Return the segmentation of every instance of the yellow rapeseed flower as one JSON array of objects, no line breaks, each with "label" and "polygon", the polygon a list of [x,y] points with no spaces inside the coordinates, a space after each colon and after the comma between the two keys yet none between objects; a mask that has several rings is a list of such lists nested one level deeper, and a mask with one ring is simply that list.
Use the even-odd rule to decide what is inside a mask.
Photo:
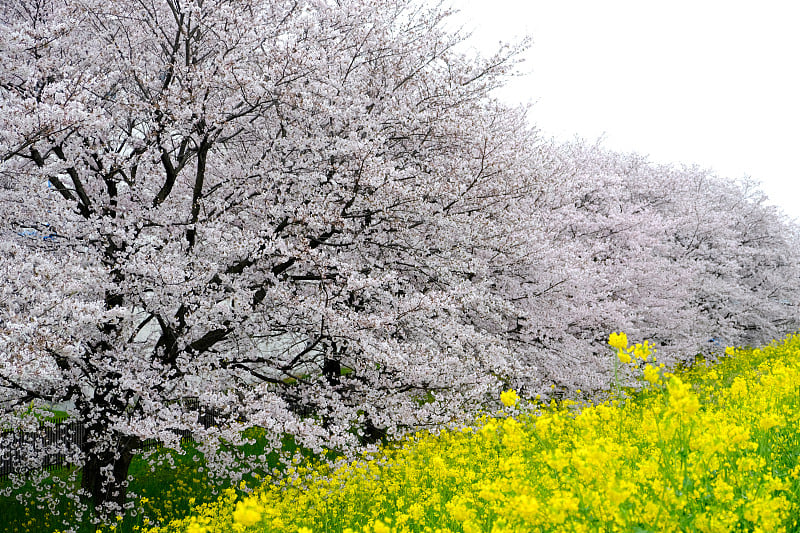
[{"label": "yellow rapeseed flower", "polygon": [[376,521],[373,527],[373,532],[376,533],[391,533],[391,529],[385,523],[380,520],[376,520]]},{"label": "yellow rapeseed flower", "polygon": [[685,383],[676,376],[672,376],[668,384],[669,394],[669,399],[670,411],[676,414],[685,414],[691,416],[695,414],[700,409],[700,404],[699,399],[696,394],[692,391],[691,385]]},{"label": "yellow rapeseed flower", "polygon": [[627,348],[628,344],[627,336],[624,332],[616,333],[617,332],[612,332],[609,337],[608,343],[614,348],[618,350],[623,350]]},{"label": "yellow rapeseed flower", "polygon": [[249,499],[247,500],[238,502],[233,513],[233,518],[236,523],[246,527],[252,526],[261,520],[261,513],[255,503]]},{"label": "yellow rapeseed flower", "polygon": [[[779,532],[794,528],[799,508],[791,491],[800,475],[800,466],[786,470],[787,459],[794,460],[798,432],[794,423],[800,411],[797,384],[800,380],[800,335],[783,347],[765,347],[759,355],[741,348],[712,367],[703,364],[671,375],[650,356],[642,358],[650,344],[630,347],[616,335],[617,350],[642,363],[645,382],[665,384],[620,400],[613,398],[601,404],[539,403],[495,417],[479,417],[469,429],[417,433],[384,450],[385,456],[358,460],[335,467],[300,467],[280,483],[267,483],[239,504],[234,489],[218,503],[194,509],[193,517],[153,530],[148,533],[244,532],[249,512],[262,515],[253,530],[311,533],[300,526],[354,533],[454,533],[537,531],[680,531],[721,532],[743,530]],[[507,407],[520,401],[514,391],[505,391],[500,398]]]},{"label": "yellow rapeseed flower", "polygon": [[769,413],[760,419],[758,425],[760,429],[765,431],[777,426],[781,425],[782,421],[780,417],[773,413]]},{"label": "yellow rapeseed flower", "polygon": [[509,390],[501,393],[500,397],[501,401],[504,405],[508,407],[512,407],[516,405],[519,400],[517,393],[513,390]]},{"label": "yellow rapeseed flower", "polygon": [[650,383],[654,384],[659,381],[660,378],[659,369],[649,364],[647,364],[644,369],[644,379]]},{"label": "yellow rapeseed flower", "polygon": [[653,346],[647,341],[642,342],[635,345],[633,352],[634,357],[642,360],[643,361],[647,361],[649,357],[655,350]]},{"label": "yellow rapeseed flower", "polygon": [[195,520],[192,520],[188,526],[187,525],[186,533],[206,533],[207,529],[201,525]]}]

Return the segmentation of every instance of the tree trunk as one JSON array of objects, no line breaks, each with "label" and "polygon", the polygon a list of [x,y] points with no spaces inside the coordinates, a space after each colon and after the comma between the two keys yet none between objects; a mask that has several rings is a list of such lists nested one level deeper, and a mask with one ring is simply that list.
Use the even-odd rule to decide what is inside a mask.
[{"label": "tree trunk", "polygon": [[122,514],[127,495],[129,466],[134,455],[131,450],[126,447],[122,447],[118,450],[101,453],[90,453],[82,469],[81,487],[89,499],[95,511],[102,520],[107,522]]}]

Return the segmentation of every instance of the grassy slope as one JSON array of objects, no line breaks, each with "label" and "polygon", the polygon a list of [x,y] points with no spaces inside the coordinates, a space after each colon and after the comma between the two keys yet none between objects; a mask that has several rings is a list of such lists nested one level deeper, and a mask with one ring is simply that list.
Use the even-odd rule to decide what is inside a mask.
[{"label": "grassy slope", "polygon": [[596,405],[531,406],[513,417],[501,413],[463,431],[444,432],[437,436],[419,434],[387,452],[388,457],[353,463],[332,471],[323,466],[297,467],[297,479],[278,486],[266,485],[252,497],[238,498],[233,490],[216,504],[196,509],[195,514],[160,531],[253,531],[399,532],[558,531],[797,531],[800,512],[800,428],[796,427],[800,411],[800,337],[795,337],[761,350],[740,351],[712,366],[698,365],[676,377],[650,372],[653,383],[642,393]]},{"label": "grassy slope", "polygon": [[[695,384],[693,394],[701,404],[698,413],[712,413],[716,418],[698,421],[718,427],[752,427],[747,443],[766,454],[769,464],[743,471],[758,482],[733,488],[733,499],[743,503],[738,506],[717,500],[726,497],[718,479],[730,480],[742,474],[740,460],[750,452],[740,447],[726,452],[726,461],[713,463],[724,455],[718,449],[697,466],[698,436],[710,433],[698,425],[684,424],[683,433],[663,421],[677,417],[670,409],[670,398],[680,395],[661,384],[626,401],[626,408],[610,404],[586,407],[576,420],[574,409],[533,407],[537,415],[483,421],[481,430],[439,436],[419,435],[401,448],[390,452],[390,468],[371,461],[327,475],[348,488],[332,490],[328,482],[311,481],[312,491],[286,487],[276,500],[268,488],[259,499],[244,504],[233,490],[205,513],[221,517],[218,530],[233,530],[232,522],[259,516],[254,531],[293,530],[308,526],[316,530],[343,531],[347,528],[380,531],[383,524],[392,523],[397,531],[425,531],[426,524],[452,531],[517,530],[523,523],[526,530],[547,529],[546,524],[558,524],[558,529],[581,531],[584,524],[594,530],[617,522],[621,531],[669,530],[671,526],[700,531],[725,526],[721,521],[711,524],[711,515],[732,520],[731,511],[741,527],[749,527],[773,510],[769,502],[798,501],[797,465],[798,437],[791,424],[796,421],[797,403],[790,393],[779,399],[757,388],[776,365],[797,368],[800,343],[797,339],[783,346],[754,351],[742,351],[710,368],[700,365],[682,372],[682,378]],[[167,460],[153,471],[141,460],[132,465],[132,492],[139,494],[139,514],[124,521],[116,531],[134,531],[155,521],[162,523],[188,515],[193,506],[217,500],[200,462],[193,461],[191,450],[185,455],[173,454],[174,469]],[[59,528],[60,519],[9,498],[1,498],[4,531],[51,532]],[[653,475],[642,477],[641,464],[649,464],[673,485],[657,494],[652,487]],[[783,413],[779,425],[763,430],[761,419],[752,414],[753,408]],[[677,433],[678,441],[643,439],[640,429],[649,425],[651,430]],[[771,491],[762,474],[767,471],[788,485]],[[581,462],[599,441],[594,460],[607,462],[581,469]],[[727,426],[717,412],[720,404],[738,419]],[[203,525],[190,517],[166,530]],[[729,392],[744,383],[746,394],[733,399]],[[743,404],[744,397],[761,395],[756,404]],[[62,497],[59,507],[60,517],[70,510]],[[765,503],[760,510],[746,504],[757,499]],[[685,517],[672,525],[666,520],[672,515]],[[606,482],[591,477],[591,472],[602,472]],[[300,470],[300,474],[320,475],[320,470]],[[657,498],[665,503],[662,510],[651,505]],[[773,512],[780,519],[790,506]],[[585,517],[584,523],[573,521],[572,516]],[[615,455],[627,460],[609,462]],[[663,461],[667,453],[677,461]],[[647,456],[663,459],[647,463]],[[203,519],[203,508],[194,512]],[[714,440],[706,445],[713,452]],[[574,487],[587,489],[577,494]],[[314,513],[297,511],[314,508]],[[376,487],[375,476],[383,481]]]}]

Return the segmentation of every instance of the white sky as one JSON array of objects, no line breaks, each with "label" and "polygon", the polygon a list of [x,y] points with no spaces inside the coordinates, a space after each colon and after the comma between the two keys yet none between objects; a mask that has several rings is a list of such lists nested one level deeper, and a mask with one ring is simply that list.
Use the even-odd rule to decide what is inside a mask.
[{"label": "white sky", "polygon": [[514,81],[499,95],[510,102],[534,102],[530,117],[545,135],[568,140],[576,135],[593,141],[602,135],[606,147],[621,151],[636,151],[657,162],[697,163],[731,179],[748,175],[762,182],[765,193],[789,215],[800,219],[800,2],[793,0],[450,0],[450,4],[462,11],[458,19],[474,32],[473,41],[479,50],[493,51],[499,41],[529,34],[534,40],[521,68],[530,74]]}]

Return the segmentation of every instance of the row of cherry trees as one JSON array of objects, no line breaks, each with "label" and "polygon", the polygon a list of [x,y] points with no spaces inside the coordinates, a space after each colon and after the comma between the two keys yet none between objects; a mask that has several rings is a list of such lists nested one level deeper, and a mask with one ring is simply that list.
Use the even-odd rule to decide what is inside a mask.
[{"label": "row of cherry trees", "polygon": [[[189,430],[218,470],[237,477],[242,461],[220,442],[237,444],[246,425],[262,425],[275,449],[287,433],[311,449],[351,450],[386,435],[462,420],[511,385],[531,395],[559,387],[598,389],[608,384],[611,365],[603,343],[612,329],[657,341],[672,362],[721,343],[761,342],[797,327],[798,241],[796,229],[765,204],[756,187],[721,180],[699,169],[652,166],[643,159],[577,143],[559,145],[540,139],[522,111],[501,106],[490,94],[513,70],[518,49],[510,46],[487,58],[466,57],[457,51],[463,36],[442,29],[447,13],[410,0],[199,0],[193,1],[5,0],[0,18],[0,221],[4,238],[0,244],[0,423],[7,427],[38,423],[21,412],[58,403],[86,427],[85,443],[62,450],[81,469],[82,501],[110,517],[126,504],[127,467],[148,438],[178,447],[178,430]],[[194,400],[218,413],[215,427],[200,424]],[[31,453],[19,470],[34,468],[42,455]]]},{"label": "row of cherry trees", "polygon": [[502,289],[527,311],[513,338],[522,345],[529,363],[539,368],[537,390],[554,383],[568,390],[594,390],[608,387],[611,369],[605,344],[610,331],[623,330],[636,339],[656,341],[661,360],[672,364],[694,358],[698,354],[718,354],[728,345],[758,345],[800,329],[800,230],[771,204],[752,180],[730,181],[698,167],[653,165],[639,155],[614,153],[596,145],[576,142],[539,148],[552,155],[540,170],[550,184],[530,208],[539,226],[526,249],[538,252],[514,270],[504,272]]}]

